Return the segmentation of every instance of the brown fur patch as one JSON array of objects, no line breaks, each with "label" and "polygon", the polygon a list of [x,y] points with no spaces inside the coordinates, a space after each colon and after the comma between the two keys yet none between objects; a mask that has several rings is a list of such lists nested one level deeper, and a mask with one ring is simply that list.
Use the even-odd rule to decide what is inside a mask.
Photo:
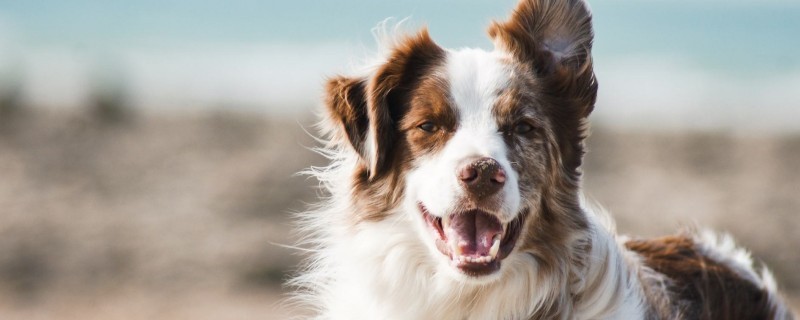
[{"label": "brown fur patch", "polygon": [[366,107],[366,100],[365,91],[366,81],[361,79],[338,76],[328,80],[325,88],[326,96],[325,103],[327,107],[329,121],[333,123],[336,127],[333,133],[335,139],[341,143],[347,141],[362,157],[365,157],[365,144],[368,121]]},{"label": "brown fur patch", "polygon": [[537,75],[546,79],[560,95],[583,100],[581,116],[585,117],[591,112],[596,92],[592,67],[591,52],[593,37],[590,13],[583,0],[538,1],[532,0],[522,0],[517,6],[508,20],[504,22],[494,22],[487,31],[498,47],[513,54],[519,61],[529,64]]},{"label": "brown fur patch", "polygon": [[591,25],[591,16],[584,2],[579,0],[547,1],[522,0],[517,6],[508,20],[503,22],[494,22],[487,31],[499,49],[509,52],[527,68],[527,73],[535,74],[540,88],[539,92],[553,125],[562,159],[562,165],[569,171],[574,171],[580,167],[583,154],[583,141],[587,135],[586,130],[586,119],[594,107],[598,86],[593,71],[591,55],[593,32]]},{"label": "brown fur patch", "polygon": [[[336,143],[349,144],[361,157],[362,163],[355,171],[353,178],[354,222],[375,221],[384,218],[397,203],[401,196],[404,174],[412,161],[424,151],[441,147],[455,128],[455,115],[449,104],[449,94],[446,90],[447,84],[432,75],[435,68],[443,63],[446,52],[433,42],[424,28],[418,34],[402,39],[394,48],[386,62],[368,79],[336,77],[328,81],[326,104],[329,118],[334,124],[333,137]],[[416,128],[424,118],[433,120],[443,129],[433,134],[425,134]],[[367,154],[367,140],[371,132],[374,138],[373,155]]]},{"label": "brown fur patch", "polygon": [[[551,319],[565,316],[569,311],[558,308],[560,302],[569,299],[568,281],[572,271],[568,266],[580,266],[592,244],[575,240],[588,229],[588,223],[580,207],[579,190],[580,168],[584,151],[583,142],[587,134],[585,122],[594,105],[597,87],[590,58],[592,37],[591,20],[588,12],[580,1],[542,1],[522,0],[509,20],[501,23],[495,22],[488,30],[498,49],[509,52],[513,58],[509,63],[514,75],[508,87],[500,93],[493,112],[504,135],[508,150],[509,159],[518,174],[521,196],[531,211],[525,223],[518,250],[531,255],[538,261],[541,279],[560,279],[564,289],[547,301],[531,319]],[[534,130],[526,134],[515,133],[514,127],[522,121],[532,125]]]},{"label": "brown fur patch", "polygon": [[[558,308],[559,299],[567,299],[568,291],[566,284],[571,271],[568,267],[584,264],[583,258],[592,245],[585,243],[574,243],[576,233],[587,231],[588,223],[580,208],[578,195],[579,191],[579,174],[577,170],[583,152],[564,153],[565,145],[573,145],[582,141],[584,135],[576,133],[584,129],[573,120],[577,115],[559,117],[562,112],[575,111],[559,97],[550,96],[545,84],[523,64],[512,62],[511,67],[515,69],[515,75],[508,87],[499,94],[493,112],[508,148],[508,158],[519,177],[518,181],[521,196],[526,202],[523,206],[531,208],[517,249],[534,257],[537,261],[542,279],[558,278],[564,281],[563,296],[554,296],[531,319],[551,319],[561,317],[564,311]],[[532,125],[533,130],[526,133],[515,132],[515,127],[521,123]],[[573,166],[564,166],[567,162]]]},{"label": "brown fur patch", "polygon": [[774,314],[767,291],[737,274],[731,267],[705,256],[697,247],[693,239],[685,236],[672,236],[649,240],[631,240],[625,244],[627,248],[641,255],[646,265],[669,278],[672,285],[673,309],[678,309],[684,319],[772,319]]},{"label": "brown fur patch", "polygon": [[[435,75],[431,75],[422,80],[411,98],[410,108],[399,124],[400,131],[404,133],[413,159],[420,159],[423,155],[434,153],[441,150],[449,139],[455,132],[457,128],[457,111],[452,105],[447,81]],[[434,132],[426,132],[418,127],[428,121],[435,126]]]},{"label": "brown fur patch", "polygon": [[[545,173],[549,170],[547,157],[549,153],[544,143],[545,143],[549,121],[545,116],[541,109],[543,105],[537,98],[541,90],[532,75],[521,73],[516,78],[512,79],[508,87],[499,94],[493,109],[493,113],[508,148],[508,156],[513,168],[519,175],[519,186],[520,192],[527,200],[529,195],[536,198],[536,187],[542,185],[544,181]],[[523,123],[530,125],[534,128],[529,132],[521,134],[515,132],[515,127]]]},{"label": "brown fur patch", "polygon": [[396,172],[397,166],[392,160],[398,158],[393,155],[395,149],[394,145],[399,139],[401,135],[398,124],[408,111],[415,90],[424,76],[430,73],[433,68],[441,64],[445,57],[445,51],[441,48],[431,39],[427,29],[423,29],[417,35],[403,39],[394,49],[387,62],[381,66],[369,83],[368,96],[369,105],[368,112],[371,129],[375,137],[375,146],[377,153],[370,169],[370,177],[374,178],[390,172]]}]

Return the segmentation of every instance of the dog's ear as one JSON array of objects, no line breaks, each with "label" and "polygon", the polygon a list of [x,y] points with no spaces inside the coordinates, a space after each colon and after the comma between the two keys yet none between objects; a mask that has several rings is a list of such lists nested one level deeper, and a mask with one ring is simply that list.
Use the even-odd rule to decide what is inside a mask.
[{"label": "dog's ear", "polygon": [[370,121],[370,135],[372,148],[370,178],[379,177],[390,164],[391,156],[399,135],[397,125],[409,106],[411,92],[422,77],[430,72],[431,68],[439,64],[445,58],[445,51],[432,40],[426,28],[422,28],[416,35],[406,37],[398,41],[392,49],[387,61],[377,71],[369,84],[368,114]]},{"label": "dog's ear", "polygon": [[425,28],[415,35],[400,39],[391,50],[387,60],[368,78],[355,78],[337,77],[330,80],[327,85],[327,107],[329,114],[339,128],[337,134],[346,139],[367,165],[370,180],[378,177],[391,165],[397,141],[400,135],[397,125],[407,110],[411,93],[420,79],[444,58],[446,52],[433,42]]},{"label": "dog's ear", "polygon": [[587,4],[582,0],[521,0],[508,20],[503,22],[493,22],[487,31],[497,48],[511,53],[520,61],[529,65],[535,73],[547,83],[557,96],[577,102],[580,110],[576,110],[581,117],[586,117],[591,113],[596,98],[597,86],[592,66],[591,52],[593,37],[590,12]]},{"label": "dog's ear", "polygon": [[366,157],[365,143],[368,126],[366,95],[366,79],[338,76],[328,80],[325,90],[326,94],[326,98],[325,102],[329,120],[336,127],[333,131],[334,139],[341,141],[347,141],[362,158]]}]

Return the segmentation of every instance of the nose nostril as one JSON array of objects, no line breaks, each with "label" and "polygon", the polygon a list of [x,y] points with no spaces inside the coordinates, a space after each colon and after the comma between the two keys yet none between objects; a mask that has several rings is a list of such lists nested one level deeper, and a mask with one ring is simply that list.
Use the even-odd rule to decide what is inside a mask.
[{"label": "nose nostril", "polygon": [[459,173],[459,179],[465,182],[470,182],[476,180],[478,176],[478,173],[476,169],[470,166],[466,166],[468,167],[462,168]]},{"label": "nose nostril", "polygon": [[499,184],[503,184],[506,180],[506,176],[504,170],[500,169],[499,169],[495,172],[494,176],[490,179],[494,182]]}]

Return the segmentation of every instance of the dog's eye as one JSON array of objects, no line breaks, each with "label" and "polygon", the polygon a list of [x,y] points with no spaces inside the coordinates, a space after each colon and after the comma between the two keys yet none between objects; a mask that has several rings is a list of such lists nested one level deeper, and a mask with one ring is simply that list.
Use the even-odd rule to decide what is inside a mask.
[{"label": "dog's eye", "polygon": [[521,123],[517,123],[514,127],[513,130],[515,134],[526,134],[531,132],[534,128],[532,125],[526,122],[519,122]]},{"label": "dog's eye", "polygon": [[438,128],[433,122],[427,121],[418,126],[418,128],[426,132],[431,133],[432,133],[438,130]]}]

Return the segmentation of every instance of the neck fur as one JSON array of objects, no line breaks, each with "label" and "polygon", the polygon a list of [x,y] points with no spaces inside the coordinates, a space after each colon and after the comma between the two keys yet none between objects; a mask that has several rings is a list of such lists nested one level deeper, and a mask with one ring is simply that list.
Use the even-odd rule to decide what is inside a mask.
[{"label": "neck fur", "polygon": [[314,285],[315,294],[301,298],[321,308],[325,318],[336,319],[381,318],[446,318],[475,319],[493,318],[500,314],[517,319],[640,319],[644,317],[644,305],[636,268],[638,261],[620,246],[611,232],[593,218],[586,236],[591,248],[583,259],[586,263],[573,265],[558,274],[542,275],[535,259],[527,255],[507,258],[502,278],[488,284],[477,285],[458,282],[442,272],[431,259],[415,259],[409,257],[426,257],[428,249],[418,244],[419,240],[413,230],[401,230],[410,223],[398,211],[399,218],[389,219],[358,230],[346,241],[330,243],[326,254],[318,256],[317,263],[305,279],[307,285]]},{"label": "neck fur", "polygon": [[589,222],[588,238],[591,242],[591,248],[584,268],[571,278],[570,283],[572,295],[574,318],[579,319],[643,319],[646,311],[641,284],[639,280],[640,263],[637,257],[625,249],[615,235],[614,228],[608,217],[603,212],[597,213],[590,210],[584,210]]}]

